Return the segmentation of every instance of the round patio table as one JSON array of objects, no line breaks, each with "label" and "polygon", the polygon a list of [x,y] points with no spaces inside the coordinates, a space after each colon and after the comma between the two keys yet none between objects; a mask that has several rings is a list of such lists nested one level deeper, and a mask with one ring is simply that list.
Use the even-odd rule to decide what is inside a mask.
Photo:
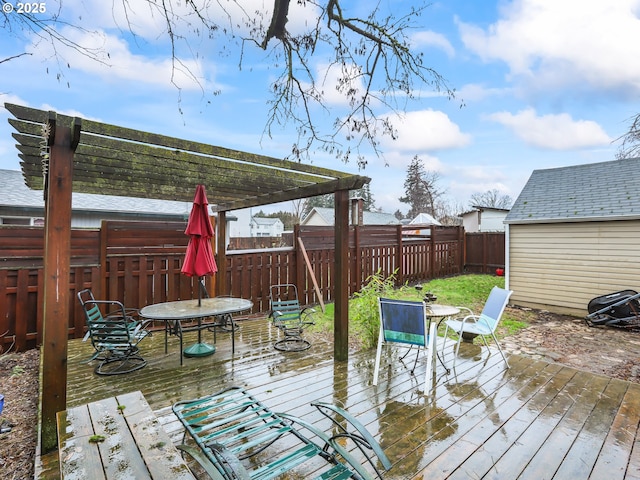
[{"label": "round patio table", "polygon": [[[436,325],[436,332],[442,321],[456,315],[460,314],[460,309],[457,307],[445,305],[437,304],[426,304],[425,314],[428,318],[433,319],[439,318]],[[445,364],[439,353],[437,353],[437,348],[435,344],[434,346],[435,353],[442,366],[446,369],[447,373],[449,372],[449,368]],[[446,338],[442,340],[446,343]]]},{"label": "round patio table", "polygon": [[[146,319],[165,321],[165,354],[167,350],[167,333],[174,334],[180,338],[181,364],[183,355],[193,357],[210,355],[215,352],[215,346],[202,342],[201,335],[202,329],[206,328],[225,327],[224,322],[211,324],[210,323],[202,324],[202,318],[212,317],[225,318],[229,315],[252,309],[253,303],[249,300],[231,297],[216,297],[212,298],[194,299],[160,303],[147,306],[140,310],[140,315]],[[198,342],[182,350],[182,337],[183,331],[190,331],[194,329],[198,331]],[[198,326],[187,329],[182,328],[181,321],[198,320]],[[173,329],[169,326],[173,322]]]}]

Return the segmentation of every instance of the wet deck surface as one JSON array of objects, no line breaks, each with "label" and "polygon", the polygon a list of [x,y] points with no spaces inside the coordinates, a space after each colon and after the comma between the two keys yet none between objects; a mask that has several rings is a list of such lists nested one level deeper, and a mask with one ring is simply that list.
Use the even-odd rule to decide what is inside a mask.
[{"label": "wet deck surface", "polygon": [[[348,362],[334,364],[332,345],[316,340],[308,351],[297,353],[280,353],[271,347],[278,334],[265,319],[241,321],[241,330],[236,333],[236,353],[232,355],[229,334],[217,334],[217,353],[209,357],[187,358],[180,368],[177,341],[170,337],[169,353],[164,355],[164,333],[158,332],[141,343],[141,352],[149,364],[141,370],[124,375],[103,378],[93,374],[93,365],[81,362],[90,356],[92,346],[75,340],[69,344],[68,408],[129,391],[141,390],[174,442],[181,442],[181,431],[170,410],[170,405],[177,401],[203,396],[231,385],[243,385],[275,411],[282,411],[311,419],[315,413],[309,402],[319,400],[343,406],[364,423],[380,442],[394,466],[384,477],[392,479],[450,478],[457,479],[624,479],[640,478],[640,444],[637,439],[640,416],[640,385],[596,375],[522,356],[510,356],[511,369],[506,370],[498,353],[474,346],[461,350],[456,370],[448,374],[438,363],[433,388],[427,396],[422,393],[426,362],[419,361],[415,378],[394,356],[388,357],[377,387],[372,386],[375,351],[351,354]],[[394,367],[387,366],[392,357]]]}]

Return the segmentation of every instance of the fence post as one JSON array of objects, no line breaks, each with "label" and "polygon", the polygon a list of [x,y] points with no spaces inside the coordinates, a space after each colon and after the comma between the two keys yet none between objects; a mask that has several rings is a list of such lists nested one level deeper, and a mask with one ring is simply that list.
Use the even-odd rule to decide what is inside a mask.
[{"label": "fence post", "polygon": [[464,274],[464,267],[466,263],[466,237],[464,229],[464,226],[458,226],[458,242],[459,256],[458,254],[459,261],[458,270],[460,274]]},{"label": "fence post", "polygon": [[403,285],[404,283],[404,276],[405,274],[404,269],[403,240],[402,236],[403,232],[403,228],[402,225],[396,225],[396,239],[397,243],[396,260],[396,267],[398,271],[396,279],[396,286]]},{"label": "fence post", "polygon": [[428,276],[427,278],[431,279],[436,277],[436,268],[435,264],[436,260],[436,243],[437,227],[433,224],[430,229],[429,255]]},{"label": "fence post", "polygon": [[[311,295],[307,293],[307,285],[304,281],[305,277],[305,267],[301,252],[299,239],[301,234],[301,231],[299,225],[294,225],[293,251],[294,261],[293,269],[290,265],[286,267],[294,277],[291,282],[297,286],[298,290],[304,297],[303,304],[311,304]],[[278,282],[282,284],[286,282]]]},{"label": "fence post", "polygon": [[487,235],[486,231],[481,233],[482,243],[482,273],[488,273],[488,268],[487,261],[488,263],[487,257],[488,259],[487,248]]},{"label": "fence post", "polygon": [[226,238],[226,227],[227,223],[226,218],[226,211],[218,211],[218,219],[216,232],[217,234],[217,265],[218,269],[217,276],[217,280],[215,284],[215,288],[216,296],[228,295],[227,274]]},{"label": "fence post", "polygon": [[93,293],[95,297],[107,300],[112,299],[106,296],[107,288],[106,290],[107,282],[107,264],[108,260],[107,258],[108,234],[108,221],[102,219],[101,225],[99,245],[99,255],[100,279],[99,283]]},{"label": "fence post", "polygon": [[350,295],[355,292],[359,292],[362,287],[364,279],[362,277],[362,264],[361,257],[362,253],[361,248],[361,225],[354,225],[354,254],[351,265],[353,266],[353,279],[351,283],[354,285],[354,290],[349,292]]}]

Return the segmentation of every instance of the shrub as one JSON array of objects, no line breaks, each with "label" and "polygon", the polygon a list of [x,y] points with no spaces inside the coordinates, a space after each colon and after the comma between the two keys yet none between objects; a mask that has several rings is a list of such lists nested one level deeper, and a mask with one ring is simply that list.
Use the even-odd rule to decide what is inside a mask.
[{"label": "shrub", "polygon": [[350,304],[350,314],[351,326],[353,326],[353,334],[359,339],[362,349],[376,348],[379,334],[379,310],[377,298],[381,296],[386,297],[397,296],[398,292],[395,288],[395,283],[397,270],[385,279],[379,269],[375,274],[368,277],[365,284],[360,291],[354,294],[354,298]]}]

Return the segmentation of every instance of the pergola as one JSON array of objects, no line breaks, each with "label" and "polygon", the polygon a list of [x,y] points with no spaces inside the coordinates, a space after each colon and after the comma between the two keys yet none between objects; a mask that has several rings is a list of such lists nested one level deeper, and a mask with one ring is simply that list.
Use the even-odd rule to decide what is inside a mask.
[{"label": "pergola", "polygon": [[[15,117],[8,120],[18,132],[13,134],[16,140],[26,185],[32,189],[44,190],[45,216],[44,288],[41,405],[42,418],[41,445],[43,453],[56,448],[56,412],[66,409],[67,320],[69,316],[71,201],[72,192],[114,195],[191,202],[197,184],[205,185],[211,207],[218,215],[217,230],[218,264],[221,272],[226,270],[226,211],[333,193],[335,197],[335,244],[336,254],[334,352],[336,360],[345,361],[348,356],[348,246],[349,190],[357,189],[369,182],[369,178],[284,160],[121,127],[6,103],[5,108]],[[218,291],[225,290],[225,276],[221,275],[216,284]]]}]

